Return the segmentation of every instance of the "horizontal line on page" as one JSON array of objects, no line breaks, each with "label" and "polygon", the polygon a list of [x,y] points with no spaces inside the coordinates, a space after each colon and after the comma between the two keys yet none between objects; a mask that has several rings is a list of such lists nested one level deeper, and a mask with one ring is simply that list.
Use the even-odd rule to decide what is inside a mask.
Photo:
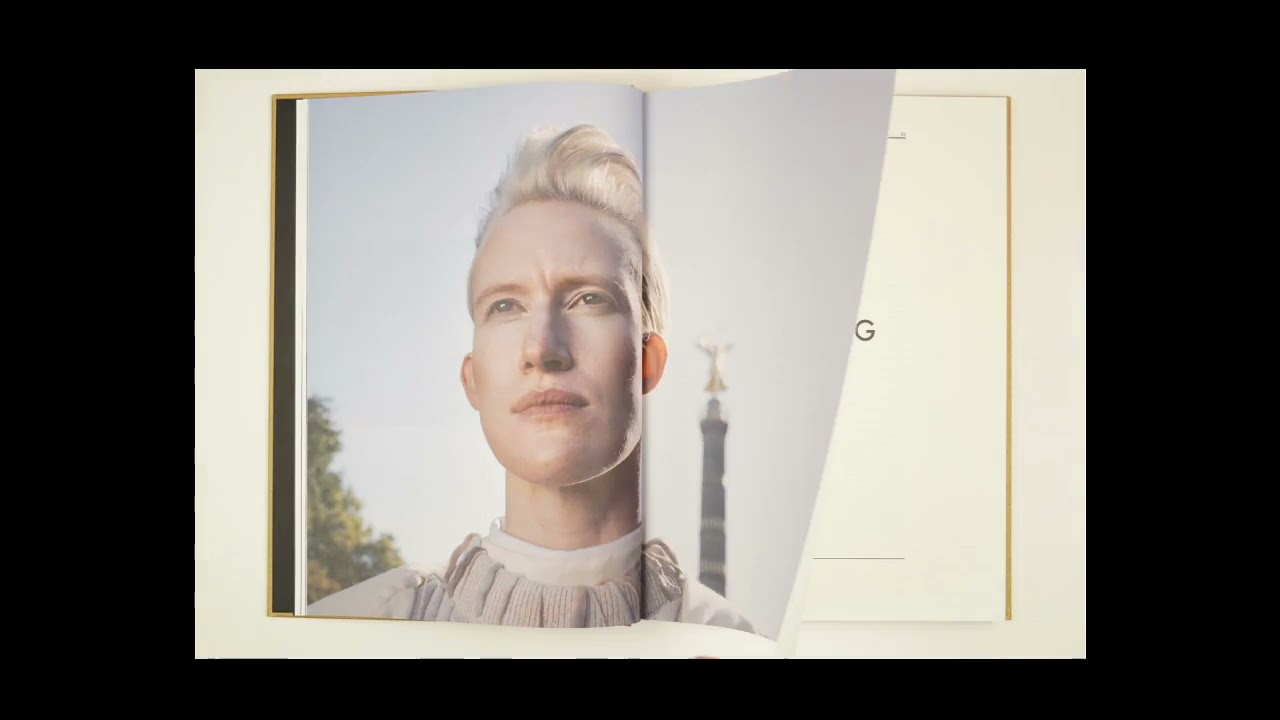
[{"label": "horizontal line on page", "polygon": [[820,560],[905,560],[905,557],[817,557],[811,559]]}]

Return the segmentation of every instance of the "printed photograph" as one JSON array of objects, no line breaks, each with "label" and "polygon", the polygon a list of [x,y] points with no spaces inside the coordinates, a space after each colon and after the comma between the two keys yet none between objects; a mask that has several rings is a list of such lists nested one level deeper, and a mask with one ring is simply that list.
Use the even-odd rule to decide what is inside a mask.
[{"label": "printed photograph", "polygon": [[[383,618],[554,628],[609,627],[657,620],[716,626],[776,639],[793,588],[851,348],[883,154],[891,85],[878,75],[787,73],[784,77],[647,95],[634,87],[596,83],[547,83],[405,94],[299,99],[277,116],[277,278],[276,331],[276,400],[273,487],[273,608],[308,617]],[[796,111],[798,97],[818,91],[835,97],[826,110]]]}]

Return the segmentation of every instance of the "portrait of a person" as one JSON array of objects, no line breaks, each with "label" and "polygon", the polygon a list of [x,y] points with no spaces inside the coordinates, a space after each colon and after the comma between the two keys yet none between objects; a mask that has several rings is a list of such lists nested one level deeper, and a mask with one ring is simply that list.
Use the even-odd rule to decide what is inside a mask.
[{"label": "portrait of a person", "polygon": [[644,619],[715,625],[756,633],[752,623],[684,567],[665,542],[645,535],[641,509],[643,402],[661,383],[669,351],[663,336],[668,307],[663,274],[646,222],[642,177],[633,158],[601,128],[584,124],[569,129],[529,133],[500,176],[476,236],[466,301],[473,326],[472,347],[460,357],[458,380],[489,447],[506,474],[504,514],[423,565],[406,564],[311,603],[306,614],[542,627],[599,627],[625,625]]}]

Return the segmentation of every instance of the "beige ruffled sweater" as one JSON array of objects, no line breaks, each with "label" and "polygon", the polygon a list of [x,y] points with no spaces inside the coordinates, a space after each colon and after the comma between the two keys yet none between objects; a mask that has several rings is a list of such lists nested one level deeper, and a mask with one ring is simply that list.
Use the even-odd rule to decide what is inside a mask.
[{"label": "beige ruffled sweater", "polygon": [[307,616],[386,617],[417,620],[565,628],[623,626],[642,620],[662,620],[724,626],[755,633],[755,628],[722,597],[683,572],[673,551],[659,539],[645,540],[643,528],[605,545],[570,551],[549,550],[506,534],[502,518],[496,519],[486,536],[471,534],[455,549],[444,567],[402,566],[310,604]]},{"label": "beige ruffled sweater", "polygon": [[634,563],[618,576],[592,584],[567,584],[533,574],[513,571],[500,562],[503,547],[473,534],[455,551],[444,574],[429,574],[416,590],[409,619],[541,627],[601,627],[627,625],[643,619],[677,619],[685,579],[672,553],[660,540],[646,543],[634,553]]}]

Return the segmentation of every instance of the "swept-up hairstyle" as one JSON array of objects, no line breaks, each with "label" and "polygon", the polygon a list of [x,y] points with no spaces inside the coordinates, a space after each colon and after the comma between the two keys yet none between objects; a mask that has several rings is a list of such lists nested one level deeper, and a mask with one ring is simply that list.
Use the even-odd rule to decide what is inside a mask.
[{"label": "swept-up hairstyle", "polygon": [[651,241],[645,212],[643,183],[636,162],[606,131],[592,125],[580,125],[567,129],[541,129],[528,133],[512,156],[492,193],[475,239],[477,251],[483,243],[492,224],[507,212],[524,203],[538,201],[563,201],[577,203],[597,211],[610,221],[609,225],[629,235],[639,248],[638,284],[641,290],[641,324],[644,337],[652,333],[663,333],[667,323],[666,289],[655,247]]}]

